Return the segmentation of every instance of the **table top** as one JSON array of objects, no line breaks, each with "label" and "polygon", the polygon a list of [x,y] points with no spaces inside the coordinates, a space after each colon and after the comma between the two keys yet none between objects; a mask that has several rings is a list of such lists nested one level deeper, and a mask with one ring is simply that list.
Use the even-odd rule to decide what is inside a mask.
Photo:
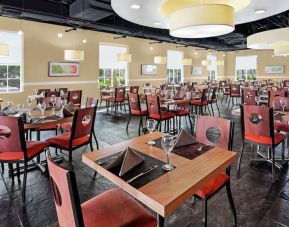
[{"label": "table top", "polygon": [[190,100],[188,99],[181,99],[177,100],[171,99],[165,99],[160,101],[163,103],[161,104],[166,105],[176,105],[181,104],[190,103]]},{"label": "table top", "polygon": [[135,198],[159,214],[164,217],[168,215],[194,195],[194,193],[226,168],[230,166],[237,158],[237,153],[218,148],[214,148],[208,151],[194,159],[190,160],[174,154],[170,154],[170,161],[176,168],[164,175],[137,189],[99,165],[95,161],[119,152],[129,146],[134,149],[140,152],[160,160],[166,162],[166,156],[163,150],[156,147],[150,146],[145,143],[147,141],[151,138],[156,139],[161,137],[161,132],[155,132],[150,135],[146,135],[142,136],[92,152],[87,153],[82,155],[82,161],[102,175],[114,183]]}]

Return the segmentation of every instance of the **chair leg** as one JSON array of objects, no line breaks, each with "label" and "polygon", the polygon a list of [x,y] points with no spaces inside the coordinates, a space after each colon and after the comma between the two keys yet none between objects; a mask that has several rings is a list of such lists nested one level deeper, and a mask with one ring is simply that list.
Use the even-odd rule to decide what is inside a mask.
[{"label": "chair leg", "polygon": [[285,156],[285,139],[282,143],[282,160],[284,160]]},{"label": "chair leg", "polygon": [[22,197],[22,203],[25,204],[26,196],[26,188],[27,174],[27,162],[24,162],[24,173],[23,182]]},{"label": "chair leg", "polygon": [[231,191],[230,182],[229,180],[226,184],[226,188],[227,194],[229,201],[231,209],[233,214],[234,220],[234,227],[238,226],[237,225],[237,218],[236,211],[232,195]]},{"label": "chair leg", "polygon": [[20,168],[19,163],[16,163],[17,173],[17,177],[19,181],[20,178]]},{"label": "chair leg", "polygon": [[92,152],[94,150],[92,142],[92,138],[89,144],[90,144],[90,148]]},{"label": "chair leg", "polygon": [[212,115],[214,116],[214,114],[213,105],[211,104]]},{"label": "chair leg", "polygon": [[128,135],[128,127],[131,119],[131,115],[130,114],[126,127],[126,132]]},{"label": "chair leg", "polygon": [[11,173],[12,180],[14,181],[14,177],[13,164],[12,163],[8,163],[8,167]]},{"label": "chair leg", "polygon": [[73,151],[69,150],[69,165],[72,166],[72,152]]},{"label": "chair leg", "polygon": [[220,112],[219,107],[216,101],[216,105],[218,112],[220,118]]},{"label": "chair leg", "polygon": [[140,116],[140,119],[138,131],[138,135],[140,136],[140,133],[142,125],[142,116]]},{"label": "chair leg", "polygon": [[188,115],[190,125],[191,131],[192,135],[193,133],[193,129],[191,117],[192,116]]},{"label": "chair leg", "polygon": [[236,172],[240,173],[240,169],[241,161],[244,149],[244,143],[243,141],[241,148],[241,150],[240,155],[238,161],[238,171]]},{"label": "chair leg", "polygon": [[99,148],[99,146],[97,138],[95,134],[95,131],[93,129],[92,134],[93,136],[97,146],[97,151]]},{"label": "chair leg", "polygon": [[2,175],[4,172],[4,163],[1,163],[1,165]]},{"label": "chair leg", "polygon": [[275,182],[275,149],[273,146],[271,149],[272,164],[272,181]]},{"label": "chair leg", "polygon": [[206,199],[202,199],[202,223],[203,227],[207,227],[207,201]]}]

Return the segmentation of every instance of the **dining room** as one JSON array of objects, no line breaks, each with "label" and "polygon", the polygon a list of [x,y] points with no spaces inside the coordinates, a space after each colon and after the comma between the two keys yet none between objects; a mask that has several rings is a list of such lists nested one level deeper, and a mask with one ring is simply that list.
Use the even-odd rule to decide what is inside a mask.
[{"label": "dining room", "polygon": [[236,0],[193,0],[189,1],[155,0],[4,0],[0,5],[0,226],[58,226],[62,227],[79,226],[133,227],[248,226],[289,226],[289,182],[288,171],[289,149],[289,3],[281,0]]}]

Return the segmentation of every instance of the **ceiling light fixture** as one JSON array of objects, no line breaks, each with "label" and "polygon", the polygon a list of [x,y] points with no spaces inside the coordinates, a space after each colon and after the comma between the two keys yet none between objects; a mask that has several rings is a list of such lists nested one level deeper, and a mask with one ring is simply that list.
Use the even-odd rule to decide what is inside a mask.
[{"label": "ceiling light fixture", "polygon": [[63,34],[62,33],[58,33],[58,38],[62,38],[63,36]]},{"label": "ceiling light fixture", "polygon": [[0,43],[0,56],[3,57],[9,56],[9,45],[8,45],[4,43]]},{"label": "ceiling light fixture", "polygon": [[157,26],[162,24],[159,22],[154,22],[154,25],[158,25]]},{"label": "ceiling light fixture", "polygon": [[23,31],[21,30],[20,30],[16,33],[19,35],[23,35]]},{"label": "ceiling light fixture", "polygon": [[259,10],[255,10],[256,15],[257,14],[261,14],[266,13],[266,10],[264,9],[257,9]]},{"label": "ceiling light fixture", "polygon": [[162,56],[155,56],[154,59],[154,64],[166,64],[167,62],[167,58]]},{"label": "ceiling light fixture", "polygon": [[182,63],[184,64],[182,65],[192,65],[192,59],[190,58],[187,58],[183,59]]},{"label": "ceiling light fixture", "polygon": [[138,4],[131,4],[130,7],[131,8],[135,10],[137,10],[141,8],[142,7]]},{"label": "ceiling light fixture", "polygon": [[132,55],[127,53],[118,53],[117,56],[117,61],[121,61],[130,62],[132,61]]},{"label": "ceiling light fixture", "polygon": [[84,51],[82,50],[64,50],[64,60],[69,61],[83,61],[84,59]]},{"label": "ceiling light fixture", "polygon": [[88,42],[86,41],[88,40],[84,39],[81,41],[85,44]]}]

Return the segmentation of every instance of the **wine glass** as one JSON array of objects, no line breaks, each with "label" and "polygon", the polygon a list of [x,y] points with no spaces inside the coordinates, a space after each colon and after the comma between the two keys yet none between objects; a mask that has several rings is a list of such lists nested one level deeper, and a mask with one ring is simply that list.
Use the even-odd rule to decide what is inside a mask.
[{"label": "wine glass", "polygon": [[38,95],[38,89],[34,89],[35,95]]},{"label": "wine glass", "polygon": [[12,114],[13,106],[13,102],[7,102],[7,106],[9,111],[8,115],[9,113],[9,115]]},{"label": "wine glass", "polygon": [[18,104],[17,109],[18,109],[18,113],[21,114],[23,113],[24,105],[22,104]]},{"label": "wine glass", "polygon": [[161,142],[162,147],[166,154],[167,158],[167,163],[161,167],[165,170],[168,171],[175,169],[174,168],[174,167],[169,161],[169,155],[173,149],[175,144],[175,137],[169,134],[163,134]]},{"label": "wine glass", "polygon": [[33,101],[31,97],[30,99],[28,96],[27,101],[27,102],[29,109],[29,113],[31,110],[31,106]]},{"label": "wine glass", "polygon": [[[154,131],[157,124],[157,123],[156,121],[152,119],[148,119],[147,122],[147,128],[150,133],[150,137],[151,137],[152,132]],[[154,141],[150,138],[151,139],[146,143],[150,145],[154,145],[155,143],[155,141]]]},{"label": "wine glass", "polygon": [[54,95],[51,96],[51,101],[53,108],[53,114],[55,114],[55,108],[56,100],[56,96]]},{"label": "wine glass", "polygon": [[285,99],[280,99],[280,104],[283,109],[283,114],[285,111],[285,109],[287,105],[287,100]]},{"label": "wine glass", "polygon": [[41,118],[45,118],[44,113],[44,112],[46,108],[46,104],[47,103],[43,102],[38,104],[38,108],[41,110],[42,116]]}]

